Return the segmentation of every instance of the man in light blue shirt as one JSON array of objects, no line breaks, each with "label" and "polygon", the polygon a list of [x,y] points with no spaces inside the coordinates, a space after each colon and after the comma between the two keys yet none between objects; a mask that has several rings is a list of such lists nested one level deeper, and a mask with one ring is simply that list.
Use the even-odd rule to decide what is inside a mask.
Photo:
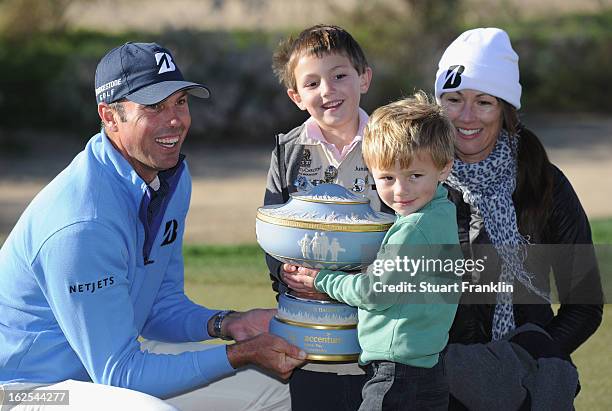
[{"label": "man in light blue shirt", "polygon": [[[39,193],[25,211],[0,250],[0,384],[8,391],[40,386],[69,389],[74,409],[111,406],[115,401],[133,405],[134,409],[173,409],[157,397],[185,410],[196,400],[199,408],[250,409],[288,409],[289,401],[288,389],[284,384],[253,369],[236,373],[236,369],[252,363],[285,379],[306,355],[301,350],[266,332],[274,310],[253,310],[242,313],[207,309],[192,302],[184,295],[182,241],[191,192],[191,176],[180,150],[191,124],[187,96],[209,97],[209,90],[203,85],[185,81],[169,50],[153,43],[126,43],[104,55],[96,70],[96,96],[102,128],[64,171]],[[237,340],[236,344],[207,347],[199,344],[178,345],[217,337]],[[138,341],[139,336],[166,344]]]}]

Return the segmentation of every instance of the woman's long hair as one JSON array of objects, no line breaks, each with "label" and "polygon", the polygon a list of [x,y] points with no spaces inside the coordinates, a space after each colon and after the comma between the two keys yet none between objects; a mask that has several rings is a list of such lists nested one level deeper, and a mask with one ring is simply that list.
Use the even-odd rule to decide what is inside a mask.
[{"label": "woman's long hair", "polygon": [[502,105],[503,127],[512,134],[519,134],[519,140],[517,166],[517,181],[513,199],[517,214],[519,230],[524,235],[529,235],[532,242],[541,242],[546,234],[546,228],[549,216],[552,211],[553,197],[553,188],[552,167],[544,147],[536,135],[531,131],[520,124],[517,111],[514,107],[501,99]]}]

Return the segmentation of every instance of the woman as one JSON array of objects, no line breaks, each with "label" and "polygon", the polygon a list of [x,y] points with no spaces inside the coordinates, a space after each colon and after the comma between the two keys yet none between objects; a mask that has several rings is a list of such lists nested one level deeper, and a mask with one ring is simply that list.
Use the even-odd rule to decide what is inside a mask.
[{"label": "woman", "polygon": [[[436,77],[435,94],[456,128],[456,157],[452,172],[446,183],[450,198],[456,205],[460,240],[467,258],[485,258],[487,270],[473,273],[469,280],[477,285],[495,282],[512,285],[514,292],[503,289],[488,295],[473,293],[464,294],[451,331],[444,361],[451,386],[451,409],[566,409],[572,407],[574,393],[578,391],[577,374],[569,357],[600,325],[602,314],[601,284],[594,257],[589,222],[578,198],[564,174],[548,160],[545,150],[536,136],[519,123],[517,111],[520,107],[521,89],[517,56],[506,33],[497,28],[480,28],[465,32],[452,42],[441,58]],[[551,308],[549,276],[553,272],[561,305],[556,315]],[[576,244],[585,244],[578,252]]]}]

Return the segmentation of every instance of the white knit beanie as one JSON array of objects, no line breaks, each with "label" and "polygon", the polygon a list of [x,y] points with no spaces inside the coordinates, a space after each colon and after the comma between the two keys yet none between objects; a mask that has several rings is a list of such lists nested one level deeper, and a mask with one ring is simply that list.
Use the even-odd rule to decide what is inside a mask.
[{"label": "white knit beanie", "polygon": [[505,31],[497,28],[477,28],[465,32],[452,42],[445,51],[439,63],[435,85],[435,95],[438,102],[443,93],[469,89],[480,91],[502,99],[513,105],[517,109],[521,108],[520,99],[522,90],[519,80],[518,56],[512,48],[509,37]]}]

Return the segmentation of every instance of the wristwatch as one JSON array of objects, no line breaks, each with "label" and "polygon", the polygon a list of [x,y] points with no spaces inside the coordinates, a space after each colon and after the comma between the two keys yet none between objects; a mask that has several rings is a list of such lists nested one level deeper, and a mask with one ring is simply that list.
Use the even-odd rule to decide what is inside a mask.
[{"label": "wristwatch", "polygon": [[213,337],[219,338],[225,340],[232,340],[232,338],[222,334],[222,324],[225,318],[230,314],[236,312],[233,310],[224,310],[219,312],[214,315],[213,330]]}]

